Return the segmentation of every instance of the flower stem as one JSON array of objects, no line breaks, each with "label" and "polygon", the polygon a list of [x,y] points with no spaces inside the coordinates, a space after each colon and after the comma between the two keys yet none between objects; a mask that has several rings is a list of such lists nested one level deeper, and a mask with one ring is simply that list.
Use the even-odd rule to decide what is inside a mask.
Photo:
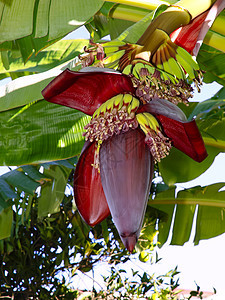
[{"label": "flower stem", "polygon": [[206,34],[204,41],[205,44],[214,48],[223,52],[225,52],[225,37],[221,35],[211,31]]},{"label": "flower stem", "polygon": [[203,138],[205,145],[210,146],[212,146],[216,148],[220,149],[224,151],[225,149],[225,141],[211,138],[212,137],[203,137]]},{"label": "flower stem", "polygon": [[119,4],[119,5],[114,8],[116,9],[112,9],[112,12],[110,12],[110,17],[117,19],[127,20],[128,21],[137,22],[139,21],[147,15],[150,11],[146,9],[133,7],[134,6],[130,6]]},{"label": "flower stem", "polygon": [[196,0],[180,0],[174,5],[177,5],[187,10],[188,10],[192,17],[193,18],[194,18],[210,8],[215,1],[216,3],[216,0],[198,0],[196,4]]},{"label": "flower stem", "polygon": [[153,20],[147,29],[138,41],[137,43],[141,45],[143,45],[147,48],[149,43],[151,43],[152,36],[154,33],[156,29],[158,29],[162,30],[169,35],[175,30],[181,26],[183,25],[187,25],[191,21],[191,17],[188,11],[182,8],[178,7],[169,7],[155,19]]},{"label": "flower stem", "polygon": [[[115,7],[110,14],[110,17],[117,19],[126,20],[134,22],[138,22],[139,21],[147,15],[151,10],[147,8],[143,8],[135,7],[127,5],[122,5],[122,4]],[[221,15],[219,15],[214,22],[211,28],[213,31],[222,35],[225,35],[225,25],[224,27],[225,21],[225,16]]]},{"label": "flower stem", "polygon": [[225,16],[221,15],[219,15],[214,22],[211,28],[214,31],[220,34],[225,35],[225,25],[224,27],[225,21]]},{"label": "flower stem", "polygon": [[150,10],[155,10],[159,5],[164,4],[168,4],[169,6],[169,3],[165,1],[155,0],[150,0],[152,1],[146,0],[113,0],[106,0],[109,2],[113,2],[115,3],[128,5],[133,6]]},{"label": "flower stem", "polygon": [[[151,4],[143,2],[131,0],[118,0],[117,3],[125,3],[129,5],[120,4],[110,13],[110,17],[118,19],[129,20],[129,21],[138,22],[150,12],[150,8],[153,8]],[[209,31],[204,39],[204,43],[217,49],[225,53],[225,37],[222,35],[225,35],[225,26],[224,28],[225,17],[221,15],[216,18],[216,19],[211,28],[215,32]],[[153,31],[152,29],[151,32],[145,33],[146,36],[139,39],[139,44],[142,44],[149,40],[149,36],[151,36],[151,43],[152,45]],[[203,2],[201,9],[202,10],[208,7],[215,0],[209,0]],[[183,6],[187,7],[186,2],[186,0],[182,0],[176,4],[183,4]],[[171,7],[169,11],[174,10],[179,12],[179,8]],[[167,29],[171,27],[170,22],[163,17],[167,22]],[[184,12],[184,17],[187,18],[187,14],[188,13]],[[169,16],[173,17],[175,13],[173,13]],[[165,31],[165,25],[159,25],[164,28]],[[137,5],[137,7],[129,6],[130,5]],[[189,2],[193,4],[192,0]],[[182,20],[181,16],[178,17]],[[189,9],[191,7],[189,3]],[[199,1],[202,2],[202,0]],[[114,0],[109,0],[112,1]],[[199,6],[198,9],[199,11]]]},{"label": "flower stem", "polygon": [[191,198],[192,197],[185,198],[187,197],[182,198],[182,197],[177,198],[161,199],[156,199],[148,202],[148,205],[163,205],[167,204],[172,205],[176,204],[191,205],[212,206],[210,207],[224,207],[224,200],[216,200],[212,201],[212,199],[204,199],[204,195],[202,199],[200,199],[195,197]]}]

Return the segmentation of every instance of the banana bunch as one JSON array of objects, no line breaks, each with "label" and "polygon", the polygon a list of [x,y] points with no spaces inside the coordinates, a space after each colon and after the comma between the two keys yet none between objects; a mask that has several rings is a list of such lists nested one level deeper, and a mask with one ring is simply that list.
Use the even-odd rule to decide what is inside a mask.
[{"label": "banana bunch", "polygon": [[143,46],[141,46],[136,44],[132,44],[126,43],[118,40],[114,40],[101,44],[102,48],[103,46],[104,52],[106,57],[103,59],[103,63],[105,67],[110,68],[118,69],[121,71],[134,60],[136,56],[142,53]]},{"label": "banana bunch", "polygon": [[[186,80],[188,76],[193,82],[197,78],[200,71],[200,69],[197,63],[193,57],[184,49],[180,47],[175,44],[169,39],[159,47],[152,57],[152,62],[156,67],[165,71],[164,76],[166,76],[169,74],[173,75],[175,79],[182,80]],[[167,79],[171,80],[171,76]]]},{"label": "banana bunch", "polygon": [[167,100],[175,104],[176,105],[181,102],[186,105],[188,104],[188,100],[192,95],[193,89],[189,83],[185,80],[179,80],[172,75],[168,73],[161,69],[157,68],[148,62],[143,62],[143,60],[135,60],[123,70],[123,73],[127,75],[132,75],[131,79],[136,90],[136,95],[140,100],[144,104],[150,102],[152,98],[156,98],[155,97]]},{"label": "banana bunch", "polygon": [[[150,78],[150,76],[157,77],[161,76],[159,77],[163,80],[168,80],[172,83],[178,83],[178,80],[172,75],[161,69],[157,68],[152,64],[149,62],[145,62],[142,60],[135,60],[131,63],[133,64],[128,65],[124,68],[123,73],[127,75],[131,74],[135,76],[138,80],[143,80],[143,76],[144,77],[148,76],[146,77]],[[158,73],[157,76],[155,73]]]},{"label": "banana bunch", "polygon": [[146,135],[148,134],[150,130],[152,130],[156,132],[160,130],[160,126],[157,120],[152,114],[145,112],[143,113],[138,113],[136,116],[136,118],[141,128]]},{"label": "banana bunch", "polygon": [[157,120],[152,114],[145,112],[144,113],[140,113],[136,115],[136,118],[141,128],[145,134],[146,135],[145,140],[146,145],[148,146],[153,157],[155,162],[160,162],[162,158],[166,157],[168,155],[171,148],[171,142],[169,138],[163,135],[161,131],[160,126]]},{"label": "banana bunch", "polygon": [[106,112],[109,113],[113,113],[114,109],[115,111],[116,112],[122,110],[122,109],[127,111],[128,115],[135,112],[138,108],[140,103],[138,99],[129,94],[120,94],[118,95],[117,95],[108,100],[104,103],[94,112],[93,117],[94,118],[96,118],[100,116],[105,114]]},{"label": "banana bunch", "polygon": [[136,119],[135,114],[138,108],[140,103],[138,99],[129,94],[119,94],[102,104],[95,112],[92,117],[90,121],[84,128],[86,130],[83,134],[85,140],[96,141],[101,141],[105,140],[115,134],[117,135],[121,132],[125,132],[131,129],[135,129],[138,127],[138,123]]},{"label": "banana bunch", "polygon": [[125,54],[125,49],[120,49],[124,47],[126,44],[127,43],[118,40],[114,40],[102,44],[104,51],[106,56],[103,61],[104,66],[108,68],[118,68],[120,58]]}]

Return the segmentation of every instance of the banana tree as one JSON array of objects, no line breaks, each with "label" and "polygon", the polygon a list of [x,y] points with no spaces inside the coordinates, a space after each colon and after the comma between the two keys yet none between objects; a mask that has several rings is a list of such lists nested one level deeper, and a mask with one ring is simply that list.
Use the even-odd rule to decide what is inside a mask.
[{"label": "banana tree", "polygon": [[[189,239],[195,208],[199,204],[197,227],[195,242],[224,233],[225,228],[221,212],[224,206],[224,192],[220,192],[223,183],[175,193],[175,183],[188,181],[198,176],[208,169],[217,155],[225,150],[223,133],[224,117],[224,87],[213,99],[198,103],[188,102],[194,89],[199,92],[203,81],[207,83],[216,81],[224,86],[225,42],[224,21],[224,1],[200,1],[197,10],[194,1],[188,0],[161,2],[127,1],[57,1],[54,5],[49,1],[30,1],[25,10],[21,9],[19,0],[0,4],[2,14],[0,30],[1,54],[0,69],[2,78],[10,77],[14,80],[1,88],[1,140],[0,165],[38,165],[47,162],[65,159],[80,155],[74,178],[74,192],[77,208],[86,222],[93,227],[111,214],[126,248],[132,253],[142,228],[146,207],[149,215],[155,209],[166,214],[167,218],[159,219],[159,241],[163,244],[167,240],[175,207],[176,211],[172,243],[182,244]],[[17,182],[8,182],[2,177],[1,202],[1,223],[4,228],[4,220],[10,220],[12,192]],[[61,40],[64,36],[84,24],[89,31],[91,40]],[[159,192],[153,185],[149,194],[155,168],[163,178],[163,192]],[[214,227],[209,233],[207,225],[199,226],[209,218]],[[34,181],[39,182],[44,195],[46,187],[38,174]],[[4,237],[10,234],[11,221],[7,223]],[[67,172],[64,172],[63,184],[58,186],[60,190],[64,189]],[[56,204],[52,202],[48,212],[55,211]],[[111,39],[105,42],[102,38],[109,35]],[[29,177],[29,171],[22,173]],[[16,25],[19,19],[21,28]],[[58,172],[55,179],[59,181]],[[176,229],[183,228],[182,233]]]}]

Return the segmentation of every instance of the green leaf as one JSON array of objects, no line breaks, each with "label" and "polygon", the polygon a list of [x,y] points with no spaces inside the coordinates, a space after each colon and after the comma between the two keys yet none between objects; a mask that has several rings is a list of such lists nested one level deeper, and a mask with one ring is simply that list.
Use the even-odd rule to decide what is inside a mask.
[{"label": "green leaf", "polygon": [[[156,208],[168,214],[168,219],[165,223],[165,218],[159,222],[159,240],[163,245],[168,239],[170,230],[172,230],[172,235],[171,244],[178,245],[182,245],[189,240],[194,221],[194,216],[196,205],[198,205],[195,241],[195,244],[198,244],[200,240],[215,237],[225,232],[225,222],[223,217],[225,204],[225,192],[220,189],[225,187],[225,183],[218,183],[203,187],[198,186],[193,188],[183,190],[178,192],[176,197],[174,186],[168,190],[157,194],[154,200],[149,202],[150,207]],[[172,216],[174,214],[174,223],[172,223]],[[174,213],[174,207],[176,204],[176,209]]]},{"label": "green leaf", "polygon": [[215,147],[206,146],[208,156],[203,162],[199,163],[190,158],[186,155],[180,151],[175,148],[171,148],[170,154],[159,163],[159,169],[165,183],[169,185],[173,185],[174,183],[183,182],[189,181],[199,176],[209,168],[213,162],[215,158],[215,156],[219,154],[221,150]]},{"label": "green leaf", "polygon": [[0,212],[0,240],[3,239],[10,237],[11,233],[11,229],[13,220],[13,212],[11,208],[8,208]]},{"label": "green leaf", "polygon": [[13,0],[11,5],[4,4],[4,9],[2,14],[0,30],[0,43],[3,42],[13,40],[27,36],[32,34],[33,28],[33,15],[35,0]]},{"label": "green leaf", "polygon": [[17,198],[18,198],[18,195],[14,192],[10,186],[3,177],[0,177],[0,196],[1,198],[0,205],[3,209],[4,208],[10,205],[10,203],[5,202],[10,199]]},{"label": "green leaf", "polygon": [[119,40],[123,40],[130,43],[136,43],[143,33],[144,33],[148,26],[151,22],[154,12],[151,12],[138,22],[133,25],[125,30],[118,38]]},{"label": "green leaf", "polygon": [[[161,246],[165,244],[168,238],[169,234],[175,207],[175,203],[171,203],[175,196],[175,188],[174,186],[169,189],[163,192],[159,193],[157,193],[155,198],[154,199],[154,200],[147,202],[151,209],[152,208],[156,209],[164,213],[160,214],[164,217],[162,219],[159,213],[159,217],[158,232],[159,230],[158,241]],[[161,200],[162,204],[159,201]],[[156,202],[157,200],[157,204],[155,204]],[[165,219],[165,215],[167,216]]]},{"label": "green leaf", "polygon": [[215,81],[225,86],[225,53],[222,52],[204,44],[201,47],[201,48],[197,57],[198,62],[202,70],[207,71],[204,75],[204,82],[209,83]]},{"label": "green leaf", "polygon": [[52,178],[52,180],[47,182],[41,186],[40,196],[38,199],[38,218],[41,218],[54,213],[58,212],[60,208],[60,205],[64,197],[64,194],[67,183],[68,177],[71,171],[71,170],[61,166],[52,165],[49,169],[44,171],[44,175]]},{"label": "green leaf", "polygon": [[198,104],[190,115],[188,119],[191,120],[195,117],[197,116],[198,121],[199,120],[204,118],[205,119],[215,117],[217,113],[221,114],[225,109],[225,102],[224,98],[222,99],[212,99],[201,102]]},{"label": "green leaf", "polygon": [[[6,111],[23,106],[32,102],[37,101],[43,98],[41,92],[50,81],[62,71],[54,69],[49,71],[34,75],[26,76],[26,80],[22,77],[16,79],[1,87],[0,94],[1,107],[0,110],[1,112]],[[11,116],[15,113],[12,112]],[[9,117],[7,121],[11,118]]]},{"label": "green leaf", "polygon": [[68,168],[73,169],[77,163],[78,159],[77,156],[73,157],[68,159],[53,161],[52,161],[45,163],[40,164],[46,168],[48,168],[52,165],[61,165]]},{"label": "green leaf", "polygon": [[110,13],[111,9],[117,5],[118,4],[108,2],[104,2],[103,6],[101,7],[100,11],[104,16],[109,17],[110,17]]},{"label": "green leaf", "polygon": [[208,154],[208,157],[204,161],[200,163],[196,162],[180,151],[174,148],[170,152],[169,156],[162,160],[159,164],[159,169],[164,180],[169,186],[177,182],[185,182],[194,179],[200,175],[210,167],[214,160],[217,155],[221,152],[225,152],[225,138],[224,134],[225,126],[225,109],[224,94],[222,89],[215,97],[209,100],[204,101],[198,104],[190,115],[188,119],[192,119],[193,116],[197,116],[196,119],[199,128],[204,140]]},{"label": "green leaf", "polygon": [[200,240],[204,239],[208,239],[219,235],[225,232],[225,221],[223,216],[224,212],[225,202],[225,191],[220,191],[225,185],[225,183],[217,183],[201,188],[202,187],[182,191],[178,193],[178,200],[183,201],[187,200],[189,202],[194,202],[199,204],[197,218],[195,239],[194,240],[195,244],[198,244]]},{"label": "green leaf", "polygon": [[171,245],[183,245],[189,240],[193,224],[193,220],[196,207],[196,205],[177,205],[176,210],[176,212],[173,227],[173,234],[171,242]]},{"label": "green leaf", "polygon": [[57,160],[75,156],[80,153],[83,145],[84,139],[82,135],[84,126],[89,122],[90,118],[84,114],[73,109],[50,103],[44,100],[42,100],[29,106],[22,110],[16,109],[7,111],[0,113],[0,124],[1,128],[0,135],[0,165],[23,165],[31,163],[36,163]]},{"label": "green leaf", "polygon": [[[41,92],[50,81],[56,76],[61,73],[62,69],[66,68],[65,63],[72,59],[74,56],[78,55],[83,48],[86,43],[86,40],[68,41],[63,40],[50,47],[45,51],[41,53],[36,56],[24,66],[23,62],[21,58],[14,59],[12,58],[10,66],[10,71],[18,71],[18,70],[34,72],[43,71],[52,67],[56,67],[48,71],[41,73],[19,78],[10,82],[4,86],[2,86],[0,92],[0,96],[1,106],[0,111],[4,111],[25,105],[43,98]],[[0,61],[0,72],[3,71],[4,72],[3,66]]]},{"label": "green leaf", "polygon": [[17,170],[15,170],[2,175],[2,177],[6,182],[14,187],[16,187],[22,191],[32,195],[40,184],[33,180],[28,176],[24,174],[24,173]]},{"label": "green leaf", "polygon": [[100,9],[103,4],[103,0],[78,0],[74,1],[66,0],[55,0],[54,2],[49,0],[41,0],[36,2],[35,0],[13,0],[11,5],[3,4],[1,2],[0,11],[2,11],[0,33],[0,42],[10,41],[26,37],[32,35],[36,38],[42,38],[48,36],[48,41],[60,38],[84,24]]},{"label": "green leaf", "polygon": [[129,27],[133,25],[134,23],[130,21],[115,19],[109,19],[109,24],[108,22],[110,36],[112,40],[117,38],[121,33]]},{"label": "green leaf", "polygon": [[29,37],[20,38],[22,39],[17,39],[17,41],[16,41],[22,56],[23,62],[26,62],[32,54],[34,49],[33,40],[31,36],[27,36]]},{"label": "green leaf", "polygon": [[[199,244],[199,241],[215,237],[216,236],[223,234],[225,231],[225,221],[223,215],[224,217],[224,207],[219,207],[219,208],[207,206],[200,206],[198,209],[198,214],[196,227],[196,231],[194,241],[195,245]],[[225,197],[224,193],[222,196]]]},{"label": "green leaf", "polygon": [[[83,39],[79,39],[75,40],[61,40],[48,47],[44,49],[40,52],[35,54],[32,50],[33,54],[25,64],[23,58],[19,56],[20,57],[15,56],[15,51],[7,51],[8,67],[6,72],[19,72],[23,71],[36,72],[43,72],[63,64],[69,61],[80,54],[88,43],[88,41]],[[6,71],[5,64],[7,63],[0,59],[0,73],[5,73]],[[6,51],[2,52],[2,56]],[[27,50],[26,46],[24,50]],[[29,56],[29,51],[27,55]]]},{"label": "green leaf", "polygon": [[42,182],[44,178],[45,180],[46,178],[46,176],[39,172],[40,166],[27,165],[23,165],[25,166],[21,166],[23,167],[16,169],[20,171],[21,170],[28,176],[32,179],[38,182]]},{"label": "green leaf", "polygon": [[9,70],[10,66],[9,60],[8,57],[8,51],[1,51],[1,58],[2,64],[5,70]]},{"label": "green leaf", "polygon": [[96,15],[92,18],[94,19],[86,25],[87,30],[90,32],[90,36],[93,41],[96,42],[100,40],[102,38],[109,34],[108,23],[108,18],[107,18],[103,15]]},{"label": "green leaf", "polygon": [[63,36],[79,27],[84,24],[100,9],[103,4],[103,0],[78,0],[74,1],[66,0],[55,0],[54,3],[52,1],[49,14],[49,39],[54,39]]},{"label": "green leaf", "polygon": [[37,12],[36,19],[35,36],[36,38],[40,38],[48,35],[48,26],[49,12],[50,8],[51,0],[39,0]]}]

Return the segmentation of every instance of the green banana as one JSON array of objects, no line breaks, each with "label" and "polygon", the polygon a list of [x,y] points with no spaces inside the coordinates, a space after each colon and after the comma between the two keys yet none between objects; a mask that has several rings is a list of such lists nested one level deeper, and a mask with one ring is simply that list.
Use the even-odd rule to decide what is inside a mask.
[{"label": "green banana", "polygon": [[145,134],[147,134],[149,130],[149,123],[147,119],[144,115],[145,114],[140,113],[136,115],[136,118],[138,122]]},{"label": "green banana", "polygon": [[163,70],[168,73],[174,75],[173,72],[173,71],[168,61],[164,61],[162,65]]},{"label": "green banana", "polygon": [[113,54],[119,51],[119,48],[117,47],[111,47],[113,48],[108,48],[104,49],[104,50],[106,57],[112,56]]},{"label": "green banana", "polygon": [[120,94],[116,96],[111,99],[115,98],[114,99],[114,106],[117,107],[118,105],[118,110],[120,110],[122,108],[123,104],[123,99],[124,95],[122,94]]},{"label": "green banana", "polygon": [[123,99],[123,103],[126,105],[131,103],[132,99],[133,98],[131,94],[124,94]]},{"label": "green banana", "polygon": [[196,77],[195,74],[194,70],[189,63],[185,60],[179,55],[176,56],[177,61],[184,69],[188,75],[189,75],[190,79],[194,79]]},{"label": "green banana", "polygon": [[117,61],[113,61],[112,63],[105,64],[105,67],[108,68],[117,70],[119,65],[119,60],[115,60]]},{"label": "green banana", "polygon": [[172,69],[172,74],[175,75],[176,78],[181,79],[185,79],[185,75],[183,70],[180,67],[174,58],[170,57],[172,58],[169,58],[168,63],[170,67],[171,71]]},{"label": "green banana", "polygon": [[195,70],[199,70],[200,69],[198,64],[194,59],[186,50],[181,47],[177,47],[176,51],[178,55],[180,55],[185,61],[189,63],[191,67]]},{"label": "green banana", "polygon": [[148,123],[149,127],[155,131],[157,131],[159,127],[159,124],[155,117],[151,114],[149,113],[143,113],[146,118],[148,121]]},{"label": "green banana", "polygon": [[132,73],[135,77],[139,79],[140,77],[140,75],[139,74],[141,69],[145,67],[143,63],[136,63],[132,71]]},{"label": "green banana", "polygon": [[177,79],[172,75],[164,71],[161,71],[160,69],[161,75],[162,75],[164,80],[166,81],[167,80],[171,81],[171,83],[176,84],[178,81],[178,79]]},{"label": "green banana", "polygon": [[114,106],[114,101],[112,100],[115,100],[111,98],[110,100],[106,101],[106,110],[110,112],[111,112]]},{"label": "green banana", "polygon": [[130,65],[128,65],[123,69],[122,73],[126,74],[127,75],[131,74],[132,68],[133,67],[130,63]]},{"label": "green banana", "polygon": [[139,106],[140,103],[139,100],[134,97],[132,97],[132,100],[129,106],[128,107],[127,111],[128,113],[129,114],[134,111],[136,111]]},{"label": "green banana", "polygon": [[144,67],[148,70],[149,74],[153,74],[155,70],[155,68],[154,67],[147,64],[144,64]]},{"label": "green banana", "polygon": [[113,63],[117,61],[124,55],[125,51],[126,50],[122,50],[118,51],[114,53],[110,56],[106,57],[103,62],[105,63],[103,64],[108,64]]}]

